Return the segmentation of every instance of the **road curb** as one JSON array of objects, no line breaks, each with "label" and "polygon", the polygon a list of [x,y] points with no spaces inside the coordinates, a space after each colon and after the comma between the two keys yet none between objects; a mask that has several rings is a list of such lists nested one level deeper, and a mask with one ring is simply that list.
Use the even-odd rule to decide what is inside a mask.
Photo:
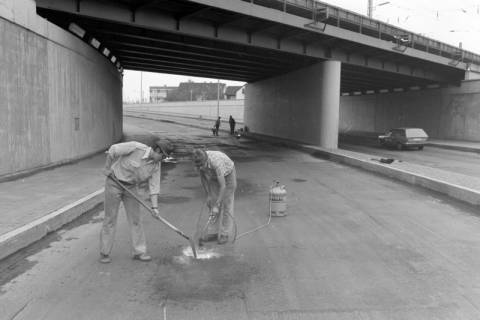
[{"label": "road curb", "polygon": [[81,216],[83,214],[96,207],[104,201],[104,187],[70,204],[52,212],[47,215],[14,230],[0,236],[0,260],[33,243],[39,240],[48,234],[59,229],[66,224]]}]

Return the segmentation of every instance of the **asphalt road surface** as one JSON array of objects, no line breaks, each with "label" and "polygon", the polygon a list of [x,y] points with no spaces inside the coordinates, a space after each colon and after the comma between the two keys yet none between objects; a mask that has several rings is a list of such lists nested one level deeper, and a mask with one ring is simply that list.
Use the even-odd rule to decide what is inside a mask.
[{"label": "asphalt road surface", "polygon": [[[121,211],[111,265],[98,263],[99,233],[103,211],[94,211],[59,232],[53,234],[31,247],[0,263],[0,318],[7,319],[240,319],[480,319],[480,222],[477,208],[459,203],[434,193],[353,168],[313,157],[297,151],[228,136],[212,137],[208,131],[155,121],[126,118],[127,128],[141,127],[169,137],[184,149],[200,144],[227,152],[236,162],[238,178],[235,212],[239,235],[267,222],[269,186],[275,178],[287,186],[288,217],[272,218],[270,225],[224,246],[210,245],[200,251],[202,259],[191,259],[187,241],[146,215],[144,220],[149,250],[154,259],[147,263],[132,260],[125,216]],[[204,199],[199,177],[187,157],[180,157],[178,163],[165,165],[162,179],[161,214],[188,234],[194,234]]]}]

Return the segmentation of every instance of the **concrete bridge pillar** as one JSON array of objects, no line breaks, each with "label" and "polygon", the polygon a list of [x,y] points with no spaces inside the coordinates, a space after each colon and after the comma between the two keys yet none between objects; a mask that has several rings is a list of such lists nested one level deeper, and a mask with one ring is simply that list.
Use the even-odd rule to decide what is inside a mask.
[{"label": "concrete bridge pillar", "polygon": [[322,63],[323,67],[321,76],[322,80],[319,81],[320,99],[318,107],[320,110],[319,118],[320,138],[319,146],[326,148],[338,148],[339,114],[340,98],[341,62],[337,61],[326,61]]},{"label": "concrete bridge pillar", "polygon": [[290,73],[248,84],[246,87],[244,121],[250,132],[315,145],[326,148],[337,148],[338,141],[340,91],[341,62],[337,61],[324,61]]}]

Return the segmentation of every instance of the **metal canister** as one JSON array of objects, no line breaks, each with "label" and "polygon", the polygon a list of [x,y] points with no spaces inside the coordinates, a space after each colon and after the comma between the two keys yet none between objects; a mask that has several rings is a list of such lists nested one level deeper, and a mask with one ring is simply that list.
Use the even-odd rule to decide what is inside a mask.
[{"label": "metal canister", "polygon": [[276,217],[287,216],[286,209],[287,209],[286,200],[287,192],[284,185],[280,185],[279,181],[275,181],[273,185],[270,188],[269,197],[270,195],[270,205],[271,215]]}]

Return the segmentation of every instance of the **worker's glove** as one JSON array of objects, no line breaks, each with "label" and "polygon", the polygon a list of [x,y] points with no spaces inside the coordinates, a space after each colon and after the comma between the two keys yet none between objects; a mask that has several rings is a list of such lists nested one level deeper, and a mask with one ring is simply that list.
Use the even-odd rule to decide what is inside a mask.
[{"label": "worker's glove", "polygon": [[153,217],[155,218],[159,218],[160,216],[160,214],[158,208],[152,208],[152,212],[151,212]]}]

